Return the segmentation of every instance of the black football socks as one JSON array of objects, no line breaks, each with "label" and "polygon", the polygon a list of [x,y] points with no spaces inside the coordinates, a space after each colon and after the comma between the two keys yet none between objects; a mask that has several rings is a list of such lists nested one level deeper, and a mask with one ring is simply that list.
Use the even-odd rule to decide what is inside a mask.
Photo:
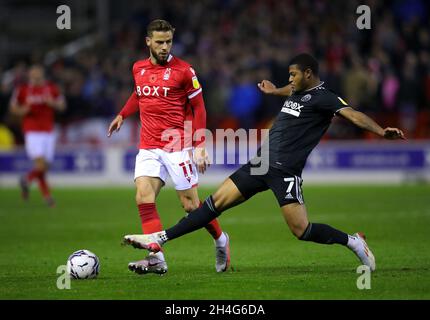
[{"label": "black football socks", "polygon": [[177,224],[170,228],[165,231],[168,240],[171,240],[196,230],[204,227],[210,222],[214,219],[218,217],[221,213],[217,211],[214,205],[213,201],[212,196],[209,196],[204,202],[201,207],[189,213],[186,217],[181,219]]},{"label": "black football socks", "polygon": [[309,223],[304,233],[299,239],[306,241],[310,241],[322,244],[336,244],[347,245],[348,241],[348,235],[345,233],[325,224],[313,223]]}]

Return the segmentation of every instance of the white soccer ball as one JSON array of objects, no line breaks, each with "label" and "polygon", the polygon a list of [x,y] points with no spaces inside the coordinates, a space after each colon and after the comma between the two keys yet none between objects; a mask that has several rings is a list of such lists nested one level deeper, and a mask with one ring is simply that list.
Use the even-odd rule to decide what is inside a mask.
[{"label": "white soccer ball", "polygon": [[67,271],[72,279],[88,279],[97,277],[98,273],[99,273],[100,265],[98,257],[92,252],[84,249],[85,250],[79,250],[75,252],[70,255],[67,261]]}]

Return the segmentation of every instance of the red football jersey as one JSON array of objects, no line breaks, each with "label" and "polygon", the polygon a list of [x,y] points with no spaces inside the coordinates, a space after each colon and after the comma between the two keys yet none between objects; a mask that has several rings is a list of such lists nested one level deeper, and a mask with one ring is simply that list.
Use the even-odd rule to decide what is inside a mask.
[{"label": "red football jersey", "polygon": [[30,106],[30,112],[24,116],[22,126],[24,132],[33,131],[45,131],[49,132],[53,130],[54,124],[54,109],[45,103],[46,97],[49,96],[55,99],[60,95],[58,87],[54,84],[46,81],[45,84],[38,86],[26,85],[22,85],[17,88],[13,94],[12,99],[12,103],[16,103],[20,105],[26,104]]},{"label": "red football jersey", "polygon": [[153,64],[149,58],[145,60],[137,61],[133,66],[133,75],[135,83],[135,91],[138,99],[139,105],[141,125],[140,140],[140,149],[146,149],[159,148],[168,151],[177,151],[192,145],[192,128],[185,129],[184,124],[185,120],[192,120],[192,111],[187,102],[202,93],[202,89],[197,79],[195,72],[188,63],[176,57],[170,55],[166,64],[162,65]]}]

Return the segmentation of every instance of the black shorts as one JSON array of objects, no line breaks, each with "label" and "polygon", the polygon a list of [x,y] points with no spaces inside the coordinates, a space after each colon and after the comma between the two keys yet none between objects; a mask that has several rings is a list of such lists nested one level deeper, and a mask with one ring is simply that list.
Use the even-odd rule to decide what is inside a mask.
[{"label": "black shorts", "polygon": [[290,175],[274,167],[270,167],[267,173],[263,175],[251,175],[251,166],[248,162],[231,175],[230,178],[234,183],[245,199],[249,199],[257,193],[271,189],[277,199],[280,206],[281,207],[288,204],[297,202],[304,205],[304,199],[302,193],[302,178],[294,175]]}]

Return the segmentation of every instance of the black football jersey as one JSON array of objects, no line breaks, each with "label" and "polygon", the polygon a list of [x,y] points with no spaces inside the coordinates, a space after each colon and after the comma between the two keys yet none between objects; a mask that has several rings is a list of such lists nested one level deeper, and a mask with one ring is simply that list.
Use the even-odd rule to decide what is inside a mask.
[{"label": "black football jersey", "polygon": [[300,177],[308,156],[318,143],[328,128],[334,115],[342,108],[348,107],[347,103],[333,92],[325,88],[322,82],[317,86],[308,90],[294,93],[289,97],[286,100],[272,127],[269,132],[269,162],[270,166],[280,169],[285,172]]}]

